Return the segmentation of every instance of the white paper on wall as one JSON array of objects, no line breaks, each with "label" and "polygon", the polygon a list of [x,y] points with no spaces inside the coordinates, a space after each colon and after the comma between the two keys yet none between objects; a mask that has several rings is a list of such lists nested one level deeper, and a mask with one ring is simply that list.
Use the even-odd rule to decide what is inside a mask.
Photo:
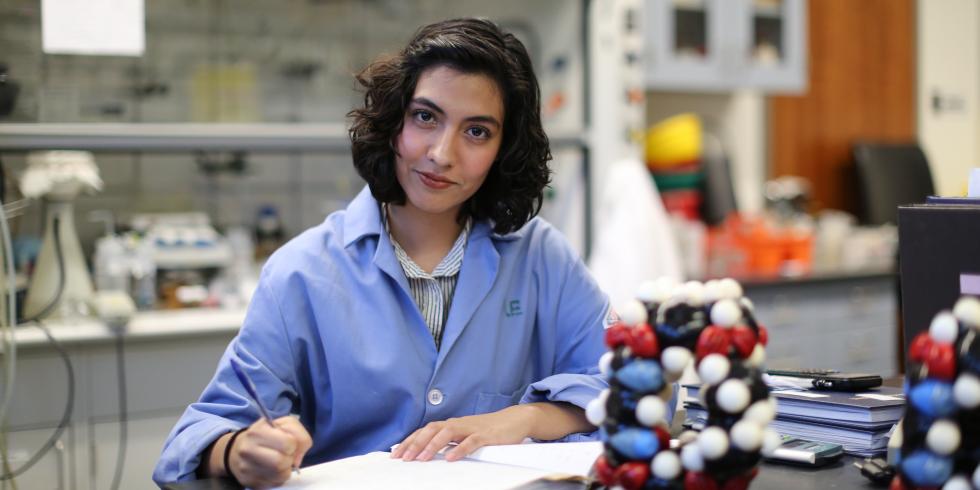
[{"label": "white paper on wall", "polygon": [[42,0],[42,36],[43,52],[51,54],[142,56],[145,46],[144,0]]},{"label": "white paper on wall", "polygon": [[968,197],[980,197],[980,168],[972,168],[970,174],[968,184]]}]

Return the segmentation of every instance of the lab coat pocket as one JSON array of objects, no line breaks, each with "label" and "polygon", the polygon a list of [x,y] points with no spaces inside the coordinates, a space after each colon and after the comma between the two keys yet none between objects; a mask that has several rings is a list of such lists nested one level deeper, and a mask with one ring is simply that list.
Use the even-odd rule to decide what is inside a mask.
[{"label": "lab coat pocket", "polygon": [[495,412],[517,403],[524,391],[523,388],[511,394],[487,393],[479,393],[478,396],[474,414],[482,414]]}]

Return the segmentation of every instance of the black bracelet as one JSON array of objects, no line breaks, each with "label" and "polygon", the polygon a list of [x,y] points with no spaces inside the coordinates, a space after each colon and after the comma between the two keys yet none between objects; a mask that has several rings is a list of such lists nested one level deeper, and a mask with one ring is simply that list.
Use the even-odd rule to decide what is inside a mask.
[{"label": "black bracelet", "polygon": [[224,450],[223,461],[224,469],[228,477],[232,479],[235,483],[241,485],[237,478],[233,473],[229,465],[229,460],[233,444],[238,436],[245,431],[247,427],[236,430],[231,436],[226,445]]}]

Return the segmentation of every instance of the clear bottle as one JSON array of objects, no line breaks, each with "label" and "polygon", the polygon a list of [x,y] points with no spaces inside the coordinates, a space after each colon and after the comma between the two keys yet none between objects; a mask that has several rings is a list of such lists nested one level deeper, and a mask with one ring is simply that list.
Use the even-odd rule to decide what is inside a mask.
[{"label": "clear bottle", "polygon": [[132,280],[130,292],[139,311],[152,309],[156,306],[157,300],[156,274],[157,270],[154,254],[155,247],[152,241],[145,239],[140,239],[133,248],[130,258],[130,272]]},{"label": "clear bottle", "polygon": [[97,291],[107,291],[111,290],[122,291],[130,291],[129,257],[125,245],[119,237],[110,234],[99,239],[96,244],[95,261],[95,286]]}]

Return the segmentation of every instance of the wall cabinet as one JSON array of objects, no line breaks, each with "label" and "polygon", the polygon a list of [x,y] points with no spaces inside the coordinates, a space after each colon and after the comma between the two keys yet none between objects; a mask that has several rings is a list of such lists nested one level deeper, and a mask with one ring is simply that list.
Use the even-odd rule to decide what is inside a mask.
[{"label": "wall cabinet", "polygon": [[[125,459],[119,489],[152,488],[151,475],[167,435],[188,405],[196,400],[210,379],[221,356],[240,325],[244,312],[203,311],[149,312],[135,318],[125,338],[125,357],[127,398]],[[116,467],[121,423],[115,339],[93,320],[76,324],[52,324],[52,332],[69,354],[75,374],[73,410],[69,424],[56,443],[34,466],[16,478],[17,487],[31,489],[100,490],[110,488]],[[8,420],[7,445],[11,466],[18,469],[34,456],[55,431],[65,406],[67,391],[66,374],[61,358],[37,334],[33,327],[20,327],[16,334],[19,340],[17,378]]]},{"label": "wall cabinet", "polygon": [[[70,426],[55,443],[51,450],[47,452],[29,469],[15,478],[17,488],[63,490],[75,488],[72,483],[74,467],[72,463],[73,452],[71,451],[73,436]],[[14,430],[7,433],[8,457],[11,467],[15,470],[23,467],[49,439],[51,435],[56,429],[56,425],[48,427],[41,427],[34,429]]]},{"label": "wall cabinet", "polygon": [[[151,476],[162,448],[163,440],[170,432],[183,410],[176,410],[170,413],[162,412],[150,417],[130,418],[127,422],[127,438],[126,453],[119,488],[124,489],[149,488],[153,486]],[[88,454],[91,459],[89,479],[91,489],[110,489],[116,470],[120,425],[118,421],[109,420],[104,422],[90,422],[87,428],[90,441]]]},{"label": "wall cabinet", "polygon": [[807,83],[806,42],[806,0],[646,0],[645,59],[647,89],[677,91],[725,91],[737,89],[756,89],[768,92],[795,93],[805,91]]}]

